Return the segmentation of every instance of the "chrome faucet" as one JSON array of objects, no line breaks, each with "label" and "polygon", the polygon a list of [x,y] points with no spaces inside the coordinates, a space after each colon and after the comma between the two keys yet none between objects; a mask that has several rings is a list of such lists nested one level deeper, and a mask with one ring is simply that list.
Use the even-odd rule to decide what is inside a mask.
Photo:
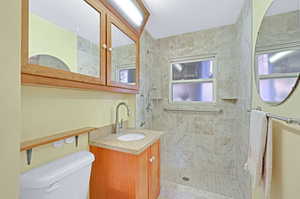
[{"label": "chrome faucet", "polygon": [[123,102],[122,102],[118,104],[116,108],[116,115],[115,130],[113,132],[114,134],[118,133],[118,130],[123,128],[123,119],[121,119],[120,123],[119,120],[119,109],[121,106],[125,106],[127,110],[127,114],[129,118],[130,114],[130,110],[127,104]]}]

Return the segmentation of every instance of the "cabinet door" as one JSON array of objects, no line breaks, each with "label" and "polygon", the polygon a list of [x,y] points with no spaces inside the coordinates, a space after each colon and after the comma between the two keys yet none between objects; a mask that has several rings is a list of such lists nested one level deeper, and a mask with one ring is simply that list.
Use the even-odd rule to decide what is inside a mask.
[{"label": "cabinet door", "polygon": [[90,199],[148,199],[148,155],[149,155],[148,151],[145,151],[139,155],[135,155],[102,148],[98,147],[91,146],[90,150],[95,156],[95,160],[93,164],[90,183]]},{"label": "cabinet door", "polygon": [[[69,87],[75,87],[79,83],[84,84],[101,85],[105,85],[106,81],[106,49],[102,47],[106,42],[106,13],[96,0],[83,0],[63,1],[55,0],[51,1],[29,0],[22,0],[22,81],[36,83],[48,81],[50,86],[62,80],[67,81],[63,84]],[[43,77],[43,81],[39,80],[33,81],[32,77],[39,79]]]},{"label": "cabinet door", "polygon": [[138,89],[139,71],[139,40],[136,34],[131,31],[128,27],[123,24],[116,18],[108,14],[107,25],[107,41],[108,45],[107,60],[107,84],[110,86],[132,89]]},{"label": "cabinet door", "polygon": [[149,199],[156,199],[159,197],[160,191],[160,142],[158,141],[150,147],[149,154],[149,195]]}]

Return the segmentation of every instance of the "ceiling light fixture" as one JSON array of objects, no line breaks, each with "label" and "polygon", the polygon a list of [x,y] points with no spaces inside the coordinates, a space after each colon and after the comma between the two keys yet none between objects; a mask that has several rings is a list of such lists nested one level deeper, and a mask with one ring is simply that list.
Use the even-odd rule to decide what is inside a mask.
[{"label": "ceiling light fixture", "polygon": [[143,21],[143,16],[141,12],[138,8],[132,1],[133,0],[110,0],[117,6],[118,6],[121,11],[131,20],[137,26],[141,26]]}]

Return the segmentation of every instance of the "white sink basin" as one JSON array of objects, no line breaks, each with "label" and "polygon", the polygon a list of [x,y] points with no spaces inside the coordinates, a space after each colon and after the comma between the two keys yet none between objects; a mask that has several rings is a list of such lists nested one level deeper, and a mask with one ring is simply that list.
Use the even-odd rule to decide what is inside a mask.
[{"label": "white sink basin", "polygon": [[127,133],[129,134],[122,135],[116,138],[118,139],[118,140],[127,142],[130,141],[136,141],[141,140],[145,138],[145,135],[140,133]]}]

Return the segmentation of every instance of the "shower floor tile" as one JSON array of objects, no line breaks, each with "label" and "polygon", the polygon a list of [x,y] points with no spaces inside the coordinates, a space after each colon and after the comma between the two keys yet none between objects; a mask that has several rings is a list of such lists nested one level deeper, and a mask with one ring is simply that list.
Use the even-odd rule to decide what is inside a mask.
[{"label": "shower floor tile", "polygon": [[225,196],[218,194],[209,192],[197,189],[187,186],[174,183],[170,182],[163,182],[163,184],[160,197],[158,198],[161,199],[233,199],[230,197]]}]

